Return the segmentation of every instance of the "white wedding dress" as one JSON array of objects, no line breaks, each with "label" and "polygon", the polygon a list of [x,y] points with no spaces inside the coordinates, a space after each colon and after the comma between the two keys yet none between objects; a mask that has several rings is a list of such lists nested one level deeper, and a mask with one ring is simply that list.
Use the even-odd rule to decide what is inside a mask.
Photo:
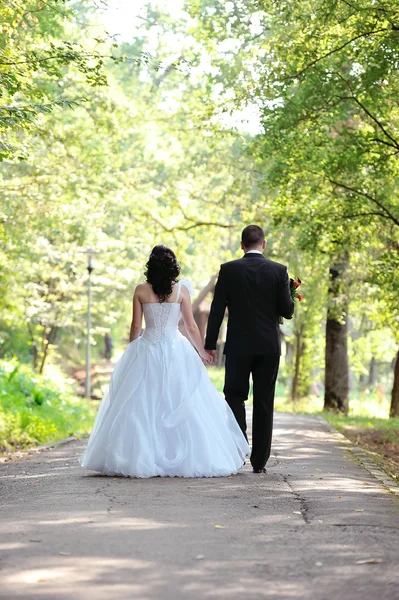
[{"label": "white wedding dress", "polygon": [[199,356],[189,342],[178,330],[180,315],[180,282],[177,286],[176,302],[152,303],[143,304],[146,327],[142,336],[130,343],[114,369],[108,391],[101,403],[87,447],[79,461],[82,467],[109,475],[117,475],[145,478],[158,476],[209,477],[227,476],[236,473],[243,464],[249,448],[230,408],[211,382]]}]

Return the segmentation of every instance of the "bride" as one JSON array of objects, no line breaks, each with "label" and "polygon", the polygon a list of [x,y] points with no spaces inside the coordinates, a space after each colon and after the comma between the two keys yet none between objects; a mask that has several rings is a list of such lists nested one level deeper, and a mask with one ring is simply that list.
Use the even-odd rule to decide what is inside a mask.
[{"label": "bride", "polygon": [[[228,405],[211,382],[203,363],[211,363],[211,358],[204,348],[200,333],[193,316],[188,282],[178,280],[180,269],[173,251],[165,246],[157,244],[152,251],[146,266],[146,283],[138,285],[134,293],[130,342],[114,370],[108,390],[100,405],[87,448],[80,459],[81,466],[104,474],[144,478],[158,476],[207,477],[227,476],[237,472],[249,451],[249,446]],[[181,314],[191,343],[177,329]],[[143,312],[146,328],[141,336]]]}]

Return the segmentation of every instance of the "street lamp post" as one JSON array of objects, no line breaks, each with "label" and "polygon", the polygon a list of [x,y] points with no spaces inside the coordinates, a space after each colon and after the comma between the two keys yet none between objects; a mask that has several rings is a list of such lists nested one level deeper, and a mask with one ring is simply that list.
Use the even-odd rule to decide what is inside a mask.
[{"label": "street lamp post", "polygon": [[91,395],[91,349],[90,345],[91,331],[91,274],[93,270],[92,260],[94,252],[91,247],[87,249],[88,260],[87,268],[88,274],[88,293],[87,316],[87,329],[86,352],[86,367],[85,390],[85,396],[90,399]]}]

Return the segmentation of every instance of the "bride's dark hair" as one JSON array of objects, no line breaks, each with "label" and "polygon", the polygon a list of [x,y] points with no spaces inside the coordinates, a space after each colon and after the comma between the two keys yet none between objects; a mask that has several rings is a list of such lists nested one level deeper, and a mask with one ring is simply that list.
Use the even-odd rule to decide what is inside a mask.
[{"label": "bride's dark hair", "polygon": [[165,245],[157,245],[151,251],[148,262],[146,264],[146,269],[145,273],[146,281],[151,284],[153,291],[159,297],[160,302],[164,302],[172,293],[173,285],[176,281],[180,273],[180,267],[173,251]]}]

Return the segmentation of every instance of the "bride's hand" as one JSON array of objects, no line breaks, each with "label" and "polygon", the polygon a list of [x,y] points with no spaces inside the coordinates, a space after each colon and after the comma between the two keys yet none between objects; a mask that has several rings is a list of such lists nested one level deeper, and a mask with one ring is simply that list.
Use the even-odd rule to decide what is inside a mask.
[{"label": "bride's hand", "polygon": [[208,365],[212,363],[213,359],[213,357],[205,350],[204,350],[200,353],[200,357],[202,361],[205,365]]}]

